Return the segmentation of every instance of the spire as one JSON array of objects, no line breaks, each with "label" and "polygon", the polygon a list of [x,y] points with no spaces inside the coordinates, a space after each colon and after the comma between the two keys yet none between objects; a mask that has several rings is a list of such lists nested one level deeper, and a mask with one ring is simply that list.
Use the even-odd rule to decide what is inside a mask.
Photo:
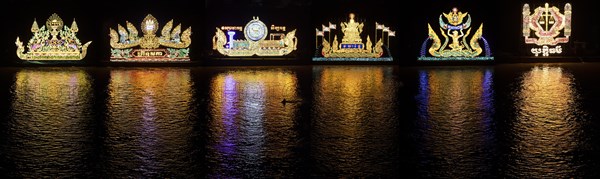
[{"label": "spire", "polygon": [[34,21],[32,25],[31,31],[34,33],[36,33],[39,29],[38,25],[35,18],[34,17]]},{"label": "spire", "polygon": [[72,25],[71,26],[71,31],[75,32],[79,32],[77,31],[79,30],[76,22],[74,18]]}]

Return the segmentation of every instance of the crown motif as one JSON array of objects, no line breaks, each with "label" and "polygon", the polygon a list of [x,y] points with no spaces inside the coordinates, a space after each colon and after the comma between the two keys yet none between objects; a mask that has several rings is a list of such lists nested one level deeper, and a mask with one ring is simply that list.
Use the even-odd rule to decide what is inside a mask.
[{"label": "crown motif", "polygon": [[[428,37],[422,45],[421,52],[419,60],[494,60],[491,56],[491,51],[487,42],[483,36],[483,23],[476,29],[471,28],[471,16],[467,13],[459,12],[457,8],[453,8],[450,13],[442,13],[439,17],[438,24],[439,22],[440,35],[444,38],[443,42],[433,28],[428,23]],[[433,42],[428,50],[426,48],[429,40]],[[479,40],[483,41],[484,45],[484,48],[480,47]],[[485,57],[477,57],[485,51]],[[431,56],[427,58],[426,53],[427,51]],[[476,30],[472,36],[471,34],[472,30]],[[445,22],[443,17],[447,17]]]},{"label": "crown motif", "polygon": [[[323,30],[316,29],[318,37],[321,37],[322,45],[321,53],[322,57],[317,57],[313,58],[313,61],[326,61],[330,60],[343,61],[390,61],[394,60],[390,57],[381,58],[384,54],[384,48],[387,49],[387,45],[384,45],[384,41],[389,41],[390,36],[395,36],[395,32],[390,30],[390,28],[382,24],[375,23],[375,45],[371,40],[371,36],[367,35],[366,43],[363,43],[363,39],[361,37],[361,33],[363,32],[364,22],[356,22],[354,13],[350,13],[348,22],[342,22],[339,24],[341,28],[340,29],[343,34],[341,41],[341,44],[338,40],[338,34],[334,35],[332,42],[330,38],[333,31],[338,28],[336,24],[329,23],[329,26],[323,25],[322,24]],[[324,34],[325,32],[329,33],[326,39]],[[380,34],[379,39],[378,34]]]},{"label": "crown motif", "polygon": [[442,13],[445,18],[446,16],[447,21],[452,25],[456,25],[454,26],[461,24],[465,16],[466,17],[468,14],[468,12],[466,13],[459,12],[457,8],[453,8],[452,11],[446,14],[447,13]]},{"label": "crown motif", "polygon": [[[295,50],[297,45],[297,38],[295,37],[296,29],[286,33],[286,26],[279,26],[271,25],[270,27],[266,25],[257,17],[252,17],[254,18],[243,27],[239,26],[223,26],[220,28],[216,28],[215,36],[213,38],[213,50],[217,50],[221,54],[227,56],[283,56],[288,54]],[[234,39],[234,37],[239,30],[243,32],[245,39]],[[268,33],[269,29],[276,32]]]},{"label": "crown motif", "polygon": [[90,45],[91,41],[82,45],[76,35],[79,29],[75,20],[73,22],[70,28],[65,25],[60,17],[55,12],[47,19],[46,24],[40,28],[35,19],[32,25],[31,30],[33,36],[29,41],[27,47],[30,50],[24,54],[25,48],[19,38],[18,36],[15,43],[17,47],[17,56],[23,60],[80,60],[84,58],[86,54],[88,45]]},{"label": "crown motif", "polygon": [[[112,61],[189,61],[189,46],[191,43],[191,26],[181,33],[181,23],[174,28],[173,27],[173,20],[171,20],[163,27],[160,38],[156,36],[159,26],[158,20],[149,13],[143,20],[141,24],[142,37],[138,37],[138,32],[134,25],[127,21],[126,22],[126,28],[120,25],[118,25],[117,31],[111,28],[110,29],[111,60]],[[165,48],[160,48],[162,46]]]}]

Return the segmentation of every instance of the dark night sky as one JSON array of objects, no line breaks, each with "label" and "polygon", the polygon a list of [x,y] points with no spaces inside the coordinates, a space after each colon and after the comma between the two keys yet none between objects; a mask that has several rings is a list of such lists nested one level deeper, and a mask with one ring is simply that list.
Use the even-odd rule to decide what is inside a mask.
[{"label": "dark night sky", "polygon": [[[291,29],[298,29],[299,50],[291,55],[309,61],[314,53],[314,29],[331,21],[339,23],[339,19],[346,19],[348,12],[355,12],[359,19],[366,21],[366,27],[371,28],[375,21],[386,24],[397,31],[397,36],[391,40],[392,53],[399,64],[410,64],[415,62],[421,44],[427,35],[427,23],[435,24],[440,13],[449,11],[453,6],[471,14],[474,27],[484,22],[484,36],[491,44],[492,50],[498,61],[502,61],[502,57],[517,56],[522,55],[523,49],[520,25],[522,3],[541,4],[546,1],[474,1],[457,1],[425,0],[415,1],[416,5],[403,4],[397,0],[233,0],[208,0],[204,1],[178,0],[161,1],[157,0],[87,1],[70,0],[52,1],[20,0],[2,1],[3,31],[0,43],[3,47],[0,53],[3,59],[0,65],[8,65],[17,60],[14,41],[18,35],[24,42],[31,37],[30,26],[35,17],[40,24],[55,11],[69,26],[76,17],[80,30],[78,36],[82,42],[92,41],[86,60],[90,65],[109,58],[108,27],[116,28],[117,24],[124,24],[126,20],[138,25],[147,13],[152,13],[162,25],[171,19],[185,27],[192,26],[192,60],[199,60],[213,55],[210,46],[215,27],[223,25],[244,25],[254,16],[260,16],[261,20],[267,24],[284,25]],[[599,56],[600,42],[600,14],[595,10],[600,3],[591,0],[561,1],[551,2],[561,8],[567,1],[573,5],[573,33],[571,41],[585,42],[590,52],[578,56]]]}]

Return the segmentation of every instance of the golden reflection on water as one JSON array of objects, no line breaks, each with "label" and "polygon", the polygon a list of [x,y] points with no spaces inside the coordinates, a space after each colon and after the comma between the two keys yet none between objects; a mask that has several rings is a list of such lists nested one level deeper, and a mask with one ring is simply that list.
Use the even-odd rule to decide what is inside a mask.
[{"label": "golden reflection on water", "polygon": [[292,149],[296,144],[297,131],[294,127],[297,110],[302,102],[282,104],[281,102],[284,98],[288,100],[299,100],[296,74],[290,70],[282,69],[262,69],[258,68],[246,70],[232,70],[218,74],[211,80],[209,110],[212,118],[209,122],[210,137],[208,158],[211,163],[209,176],[218,177],[269,176],[278,175],[294,175],[289,173],[281,173],[285,171],[295,170],[286,160],[292,160],[294,156]]},{"label": "golden reflection on water", "polygon": [[43,177],[60,178],[67,178],[79,176],[83,176],[82,172],[91,169],[86,160],[91,154],[91,145],[88,141],[93,137],[93,130],[90,123],[93,119],[91,107],[91,103],[94,99],[91,87],[91,80],[85,71],[78,69],[63,68],[57,69],[47,68],[39,69],[25,69],[16,73],[16,79],[12,90],[13,98],[8,131],[9,157],[15,166],[15,172],[25,178],[39,178]]},{"label": "golden reflection on water", "polygon": [[421,167],[428,167],[425,171],[435,171],[424,174],[424,176],[437,178],[442,177],[459,178],[468,175],[475,177],[482,177],[490,174],[490,168],[484,168],[491,165],[491,150],[493,149],[494,135],[491,127],[493,111],[493,73],[491,69],[479,68],[470,69],[466,68],[458,69],[445,68],[420,71],[419,76],[419,92],[417,98],[419,120],[418,127],[421,136],[418,138]]},{"label": "golden reflection on water", "polygon": [[521,80],[520,87],[516,96],[516,108],[517,114],[515,123],[512,130],[515,142],[512,148],[512,159],[511,166],[514,170],[512,175],[527,177],[533,176],[543,178],[547,177],[554,178],[566,178],[573,177],[578,166],[574,158],[574,153],[579,145],[578,131],[580,131],[579,120],[582,114],[576,101],[577,93],[574,87],[574,80],[571,74],[565,71],[560,67],[552,67],[544,66],[542,67],[535,67],[523,75]]},{"label": "golden reflection on water", "polygon": [[395,115],[396,103],[396,90],[399,86],[396,80],[392,78],[393,67],[382,66],[372,67],[362,66],[336,67],[317,66],[313,68],[313,92],[315,96],[313,110],[314,115],[311,128],[311,156],[316,161],[317,172],[322,172],[326,174],[340,174],[344,176],[367,176],[375,174],[393,176],[393,171],[383,169],[394,168],[393,163],[383,162],[394,158],[397,152],[393,148],[394,138],[396,131],[397,120]]},{"label": "golden reflection on water", "polygon": [[108,154],[106,172],[118,176],[155,177],[168,176],[190,177],[180,175],[193,173],[196,164],[192,163],[190,157],[194,150],[192,143],[194,120],[193,93],[193,86],[189,69],[167,68],[136,68],[134,69],[111,69],[110,74],[110,81],[108,87],[108,118],[106,122],[107,137],[104,142]]}]

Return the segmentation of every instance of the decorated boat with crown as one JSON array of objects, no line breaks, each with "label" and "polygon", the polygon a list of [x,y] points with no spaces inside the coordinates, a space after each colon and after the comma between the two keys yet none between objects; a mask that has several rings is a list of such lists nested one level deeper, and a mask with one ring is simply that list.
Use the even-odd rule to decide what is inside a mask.
[{"label": "decorated boat with crown", "polygon": [[[296,31],[295,29],[286,33],[286,27],[273,25],[268,26],[257,17],[252,17],[254,18],[243,27],[239,26],[227,26],[217,27],[213,40],[213,49],[225,56],[236,57],[265,56],[284,56],[289,54],[297,49],[297,39],[295,35]],[[239,32],[243,33],[245,39],[235,39],[235,35]],[[269,33],[269,29],[274,32]]]},{"label": "decorated boat with crown", "polygon": [[[483,23],[479,26],[469,40],[468,38],[472,31],[471,24],[472,20],[470,14],[461,12],[457,8],[453,8],[451,12],[447,13],[442,13],[439,17],[438,22],[440,26],[440,35],[444,37],[443,43],[435,31],[428,23],[428,37],[423,43],[420,54],[419,60],[491,60],[495,59],[491,55],[491,51],[486,39],[483,36]],[[480,47],[479,41],[483,42],[485,48]],[[429,41],[433,41],[428,49],[427,46]],[[485,51],[484,57],[480,55]],[[427,55],[428,52],[430,56]]]},{"label": "decorated boat with crown", "polygon": [[191,36],[192,32],[190,26],[182,32],[180,24],[173,28],[173,19],[166,23],[161,32],[161,36],[157,36],[156,33],[159,28],[159,24],[156,18],[149,13],[143,20],[141,24],[141,29],[143,36],[139,36],[138,31],[134,25],[129,22],[126,22],[126,28],[120,25],[119,24],[117,30],[110,28],[110,35],[111,56],[110,60],[114,62],[167,62],[190,61],[189,52],[189,46],[191,43]]},{"label": "decorated boat with crown", "polygon": [[[23,60],[82,60],[86,55],[88,47],[92,41],[82,44],[76,36],[79,29],[75,20],[74,19],[71,27],[66,26],[61,18],[55,13],[47,19],[46,24],[41,27],[39,27],[36,20],[34,20],[31,29],[33,36],[28,42],[26,47],[24,46],[19,37],[18,36],[15,42],[17,49],[17,56]],[[24,52],[27,46],[28,52]]]},{"label": "decorated boat with crown", "polygon": [[[363,32],[364,22],[356,22],[354,13],[349,13],[349,21],[340,23],[341,31],[344,32],[340,43],[338,39],[338,34],[334,35],[333,42],[330,38],[333,31],[337,29],[337,25],[329,22],[329,26],[322,25],[322,30],[316,29],[317,42],[321,39],[321,46],[317,45],[320,52],[317,56],[313,58],[313,61],[393,61],[388,47],[389,43],[389,37],[395,36],[395,32],[390,30],[389,28],[382,24],[375,23],[375,43],[371,42],[371,37],[367,35],[366,43],[363,43],[363,40],[360,35]],[[377,37],[380,30],[382,32],[378,40]],[[384,44],[387,36],[388,45]],[[325,33],[328,33],[328,38],[325,38]]]}]

